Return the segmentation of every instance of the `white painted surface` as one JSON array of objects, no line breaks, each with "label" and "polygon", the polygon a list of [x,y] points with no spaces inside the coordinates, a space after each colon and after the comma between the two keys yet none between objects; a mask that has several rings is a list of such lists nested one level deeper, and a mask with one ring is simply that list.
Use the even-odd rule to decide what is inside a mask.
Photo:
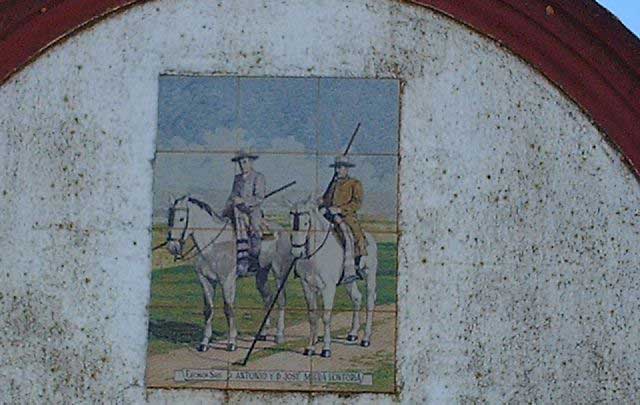
[{"label": "white painted surface", "polygon": [[[579,109],[535,71],[487,39],[431,11],[393,1],[286,0],[280,1],[166,1],[153,1],[109,19],[54,48],[0,88],[0,217],[0,306],[0,398],[7,402],[115,402],[190,403],[265,401],[292,402],[413,402],[534,401],[538,402],[637,401],[640,386],[639,229],[640,186],[616,153]],[[169,72],[290,76],[399,77],[407,81],[402,99],[401,226],[404,230],[400,252],[398,373],[401,395],[352,397],[176,391],[143,390],[150,267],[149,235],[158,73]]]}]

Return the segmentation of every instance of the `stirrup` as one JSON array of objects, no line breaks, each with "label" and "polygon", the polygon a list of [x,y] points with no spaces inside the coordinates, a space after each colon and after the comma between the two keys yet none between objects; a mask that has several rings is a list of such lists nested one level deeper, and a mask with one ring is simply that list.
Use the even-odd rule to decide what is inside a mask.
[{"label": "stirrup", "polygon": [[361,280],[362,280],[359,275],[355,274],[354,275],[348,276],[343,277],[339,282],[338,285],[344,285],[349,284],[356,281]]}]

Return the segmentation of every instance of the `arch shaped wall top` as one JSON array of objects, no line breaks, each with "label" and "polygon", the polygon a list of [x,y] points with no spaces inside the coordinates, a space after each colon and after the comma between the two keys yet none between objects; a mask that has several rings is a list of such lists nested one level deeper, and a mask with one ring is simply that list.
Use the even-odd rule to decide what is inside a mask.
[{"label": "arch shaped wall top", "polygon": [[[524,2],[519,0],[411,0],[415,4],[435,9],[469,26],[499,42],[527,61],[558,86],[590,115],[595,122],[620,149],[636,175],[640,175],[640,40],[631,33],[611,14],[592,0],[584,0],[578,3],[572,0],[533,0]],[[89,2],[78,0],[8,0],[0,4],[0,72],[0,84],[51,46],[82,28],[112,13],[147,0],[101,0]]]}]

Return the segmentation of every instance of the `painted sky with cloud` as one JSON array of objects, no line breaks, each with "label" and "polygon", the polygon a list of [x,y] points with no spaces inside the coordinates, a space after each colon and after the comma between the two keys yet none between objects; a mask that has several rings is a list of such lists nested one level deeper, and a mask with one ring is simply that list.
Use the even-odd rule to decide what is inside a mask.
[{"label": "painted sky with cloud", "polygon": [[241,148],[247,148],[262,154],[254,167],[266,175],[269,190],[292,181],[297,181],[297,186],[267,201],[265,212],[286,210],[285,199],[296,200],[310,194],[321,194],[332,175],[332,169],[327,166],[346,145],[357,122],[363,123],[350,155],[357,166],[351,172],[364,183],[365,191],[363,213],[393,220],[396,216],[399,85],[396,80],[290,78],[253,78],[162,76],[160,80],[157,155],[154,165],[154,213],[165,209],[170,195],[192,193],[200,195],[215,207],[221,207],[228,195],[236,168],[230,160],[233,152]]}]

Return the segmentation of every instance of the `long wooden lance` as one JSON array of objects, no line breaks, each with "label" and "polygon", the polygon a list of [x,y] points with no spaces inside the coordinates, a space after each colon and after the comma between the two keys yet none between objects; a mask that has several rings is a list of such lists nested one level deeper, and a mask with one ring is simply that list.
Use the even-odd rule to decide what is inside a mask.
[{"label": "long wooden lance", "polygon": [[343,154],[343,156],[346,156],[348,154],[358,132],[361,125],[361,123],[359,122],[356,127],[345,150]]},{"label": "long wooden lance", "polygon": [[289,183],[272,191],[268,193],[264,196],[264,199],[266,199],[274,195],[275,194],[280,192],[296,184],[297,182],[298,181],[293,181]]},{"label": "long wooden lance", "polygon": [[[264,199],[266,199],[290,187],[291,187],[297,183],[297,181],[293,181],[272,191],[268,193],[264,196]],[[152,248],[152,252],[167,245],[168,241],[166,241]],[[208,210],[207,212],[209,212],[212,216],[215,215],[219,220],[223,220],[222,219],[216,212],[212,210]]]},{"label": "long wooden lance", "polygon": [[[244,359],[237,364],[244,366],[246,365],[255,347],[257,342],[260,338],[262,332],[279,296],[284,288],[286,284],[287,279],[297,263],[298,258],[294,258],[287,271],[275,295],[272,300],[260,326],[254,337],[251,345]],[[265,195],[265,199],[292,186],[298,182],[293,181]]]},{"label": "long wooden lance", "polygon": [[[294,258],[289,267],[275,295],[272,300],[263,320],[254,337],[251,345],[244,359],[237,364],[244,366],[246,365],[251,355],[255,348],[257,341],[260,340],[261,334],[280,294],[281,294],[284,289],[291,272],[293,271],[299,258]],[[354,132],[352,135],[343,155],[344,157],[348,154],[361,125],[361,123],[358,123]],[[276,190],[272,193],[280,191],[284,188],[289,187],[292,183]],[[327,191],[336,177],[336,172],[327,189]]]},{"label": "long wooden lance", "polygon": [[279,296],[282,292],[286,284],[286,282],[290,274],[294,269],[299,258],[295,257],[292,261],[273,299],[270,304],[265,316],[258,330],[254,336],[252,343],[244,359],[238,363],[234,363],[245,367],[251,355],[255,348],[257,341],[260,340],[264,340],[264,338],[260,339],[262,330],[263,330]]}]

